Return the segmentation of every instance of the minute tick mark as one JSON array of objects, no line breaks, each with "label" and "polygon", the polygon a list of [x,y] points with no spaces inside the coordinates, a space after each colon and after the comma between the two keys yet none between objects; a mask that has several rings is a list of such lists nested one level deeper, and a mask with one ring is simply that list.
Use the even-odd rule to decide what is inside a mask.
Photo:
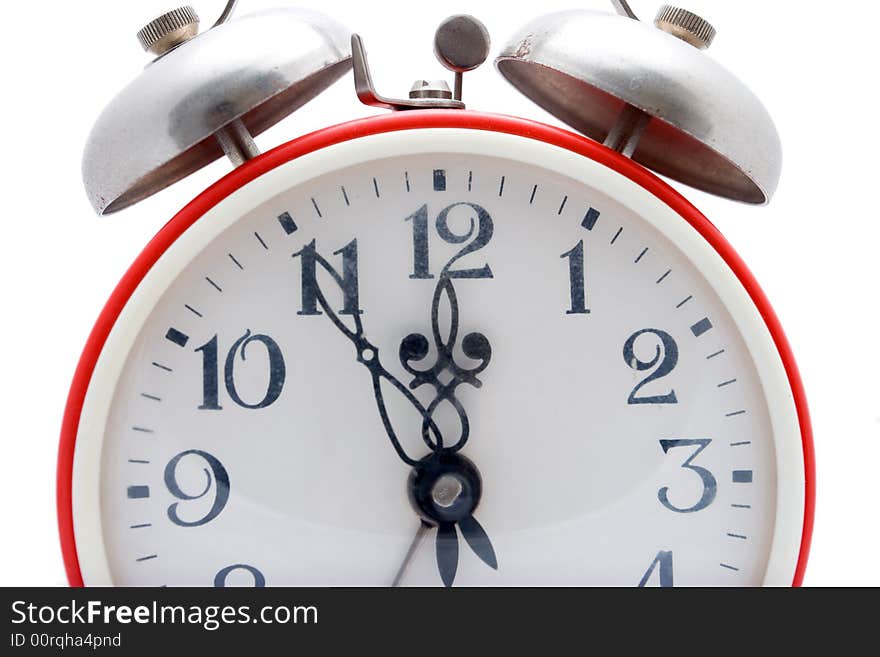
[{"label": "minute tick mark", "polygon": [[534,200],[538,186],[539,185],[535,184],[532,189],[529,201],[529,204],[532,204]]},{"label": "minute tick mark", "polygon": [[161,402],[162,400],[160,397],[146,393],[141,393],[141,396],[147,399],[158,402]]},{"label": "minute tick mark", "polygon": [[564,209],[568,199],[568,198],[567,194],[562,200],[558,210],[557,215],[561,215]]},{"label": "minute tick mark", "polygon": [[636,264],[640,262],[640,261],[648,251],[650,249],[647,247],[645,247],[636,258],[633,263]]},{"label": "minute tick mark", "polygon": [[692,295],[688,295],[688,296],[676,305],[676,309],[680,308],[692,299],[693,297]]},{"label": "minute tick mark", "polygon": [[315,211],[317,214],[319,218],[323,218],[323,216],[315,198],[311,196],[311,202]]},{"label": "minute tick mark", "polygon": [[346,190],[344,186],[340,186],[341,191],[345,202],[346,206],[350,206],[350,201]]},{"label": "minute tick mark", "polygon": [[258,232],[254,231],[254,235],[259,242],[263,247],[264,249],[268,250],[269,248]]},{"label": "minute tick mark", "polygon": [[374,190],[376,197],[376,198],[380,198],[380,194],[378,185],[377,180],[374,176],[372,179]]},{"label": "minute tick mark", "polygon": [[170,368],[166,366],[156,362],[151,362],[152,366],[167,372],[173,372],[172,368]]},{"label": "minute tick mark", "polygon": [[501,176],[498,195],[500,198],[503,194],[506,176]]},{"label": "minute tick mark", "polygon": [[709,355],[706,357],[707,360],[716,357],[721,354],[726,350],[722,349],[721,349]]},{"label": "minute tick mark", "polygon": [[622,233],[623,227],[620,227],[616,233],[615,234],[610,243],[611,244],[613,245],[616,241],[621,233]]},{"label": "minute tick mark", "polygon": [[724,563],[720,563],[719,565],[724,568],[734,571],[739,571],[739,568]]},{"label": "minute tick mark", "polygon": [[222,288],[215,282],[209,277],[205,277],[205,280],[213,287],[219,292],[222,293]]},{"label": "minute tick mark", "polygon": [[657,279],[656,284],[660,284],[663,280],[665,280],[667,276],[671,273],[671,269],[668,269],[661,277]]},{"label": "minute tick mark", "polygon": [[469,170],[468,175],[468,181],[467,188],[469,192],[472,191],[472,186],[473,172]]},{"label": "minute tick mark", "polygon": [[188,304],[185,304],[185,308],[187,309],[197,316],[201,318],[204,316],[198,311]]},{"label": "minute tick mark", "polygon": [[158,558],[156,554],[151,554],[153,555],[149,555],[142,557],[138,558],[134,561],[138,562],[142,562]]},{"label": "minute tick mark", "polygon": [[718,388],[724,387],[734,383],[738,380],[734,378],[722,382],[718,384],[717,385]]},{"label": "minute tick mark", "polygon": [[245,269],[244,268],[238,260],[231,253],[227,253],[228,256],[237,267],[241,270]]}]

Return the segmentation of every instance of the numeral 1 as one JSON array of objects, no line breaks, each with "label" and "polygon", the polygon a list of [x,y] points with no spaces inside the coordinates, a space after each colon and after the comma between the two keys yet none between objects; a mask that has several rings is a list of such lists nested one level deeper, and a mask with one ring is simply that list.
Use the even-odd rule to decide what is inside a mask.
[{"label": "numeral 1", "polygon": [[427,204],[424,204],[414,213],[404,220],[413,222],[413,272],[409,277],[413,279],[431,279],[435,277],[430,273],[429,255],[428,232],[428,215]]},{"label": "numeral 1", "polygon": [[580,240],[575,247],[567,252],[560,255],[560,258],[569,258],[569,264],[570,293],[571,303],[571,308],[566,311],[566,314],[589,314],[590,310],[586,307],[585,290],[584,249],[584,245],[583,240]]}]

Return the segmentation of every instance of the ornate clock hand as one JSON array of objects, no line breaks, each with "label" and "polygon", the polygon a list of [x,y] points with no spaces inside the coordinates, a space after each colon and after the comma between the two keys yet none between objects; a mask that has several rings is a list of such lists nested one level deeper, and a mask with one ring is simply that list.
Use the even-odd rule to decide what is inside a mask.
[{"label": "ornate clock hand", "polygon": [[[358,314],[353,315],[355,330],[351,330],[332,309],[319,286],[315,287],[315,295],[318,303],[339,331],[351,341],[357,352],[357,360],[364,365],[370,372],[374,394],[380,416],[387,435],[400,459],[410,466],[418,465],[418,461],[407,455],[396,434],[387,411],[381,386],[382,379],[386,380],[404,396],[423,418],[423,439],[428,448],[434,451],[442,446],[442,437],[439,429],[428,414],[427,410],[408,388],[386,369],[381,364],[378,348],[365,337],[362,320]],[[342,279],[329,265],[323,257],[316,253],[315,255],[338,285],[342,288]]]},{"label": "ornate clock hand", "polygon": [[[456,390],[463,382],[479,388],[482,384],[477,375],[486,369],[491,359],[491,346],[485,335],[475,332],[465,335],[461,344],[464,355],[478,362],[477,366],[468,368],[457,364],[453,351],[458,338],[459,308],[451,273],[446,266],[441,273],[432,298],[432,335],[437,353],[436,362],[430,367],[419,371],[410,364],[424,360],[429,352],[429,341],[423,334],[411,333],[402,340],[399,349],[399,358],[404,369],[413,376],[408,388],[382,366],[377,348],[364,335],[363,323],[358,313],[353,313],[354,330],[347,326],[333,310],[319,286],[313,290],[317,302],[340,332],[356,347],[358,360],[370,371],[376,404],[387,435],[401,460],[413,467],[409,482],[410,500],[423,521],[391,585],[397,586],[429,526],[437,525],[436,552],[439,573],[445,586],[453,585],[457,570],[459,550],[457,523],[467,543],[478,557],[493,569],[497,569],[497,559],[489,537],[473,516],[481,495],[481,479],[474,463],[456,453],[465,445],[470,433],[469,419],[463,406],[456,396]],[[402,447],[389,417],[381,388],[382,379],[388,380],[418,411],[422,418],[421,437],[432,453],[419,461],[412,459]],[[444,447],[442,434],[432,418],[442,401],[450,403],[459,417],[461,430],[458,440]],[[432,385],[437,393],[427,408],[410,391],[425,384]],[[448,304],[450,318],[448,336],[444,340],[440,328],[440,308],[444,298]],[[315,251],[312,255],[320,263],[341,289],[345,280]],[[447,372],[451,377],[445,384],[440,377]]]}]

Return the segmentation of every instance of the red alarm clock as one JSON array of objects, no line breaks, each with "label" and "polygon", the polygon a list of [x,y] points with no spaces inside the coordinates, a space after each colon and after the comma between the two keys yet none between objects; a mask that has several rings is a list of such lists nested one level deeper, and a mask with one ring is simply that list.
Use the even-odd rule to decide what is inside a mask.
[{"label": "red alarm clock", "polygon": [[[517,117],[468,111],[462,100],[462,76],[489,56],[487,29],[470,16],[453,16],[438,28],[434,48],[456,83],[419,81],[405,99],[384,98],[373,89],[363,42],[340,24],[318,13],[284,9],[232,18],[232,1],[217,24],[201,33],[192,8],[174,9],[138,34],[156,59],[110,103],[93,128],[83,161],[86,190],[99,215],[122,210],[226,154],[237,167],[173,216],[129,268],[97,321],[78,366],[64,418],[58,468],[59,522],[68,577],[72,585],[337,586],[799,585],[804,575],[813,515],[813,453],[806,400],[790,348],[765,296],[729,243],[698,210],[650,169],[695,188],[747,203],[768,203],[779,178],[780,144],[771,119],[754,94],[704,52],[715,32],[705,20],[680,8],[663,7],[653,24],[638,21],[623,1],[617,14],[572,11],[536,18],[508,41],[495,61],[498,71],[518,89],[582,135]],[[353,67],[357,97],[392,113],[321,129],[260,154],[252,138],[314,97]]]}]

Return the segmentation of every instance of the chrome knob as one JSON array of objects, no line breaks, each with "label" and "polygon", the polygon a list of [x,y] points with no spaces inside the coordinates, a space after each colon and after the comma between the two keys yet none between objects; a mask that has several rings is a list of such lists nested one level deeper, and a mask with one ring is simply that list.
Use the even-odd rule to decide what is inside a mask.
[{"label": "chrome knob", "polygon": [[654,25],[658,28],[677,37],[701,50],[708,48],[711,44],[716,34],[716,30],[710,23],[699,16],[687,10],[668,5],[663,5],[654,20]]},{"label": "chrome knob", "polygon": [[192,38],[198,34],[199,26],[199,18],[192,6],[185,6],[170,11],[153,20],[137,32],[137,37],[144,50],[160,56],[182,43]]}]

